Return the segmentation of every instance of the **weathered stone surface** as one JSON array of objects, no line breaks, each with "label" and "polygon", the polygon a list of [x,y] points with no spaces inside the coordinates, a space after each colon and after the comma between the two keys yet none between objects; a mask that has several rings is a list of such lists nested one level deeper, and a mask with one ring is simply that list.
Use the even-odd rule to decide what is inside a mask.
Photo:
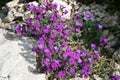
[{"label": "weathered stone surface", "polygon": [[101,78],[97,75],[93,75],[94,79],[97,80],[104,80]]},{"label": "weathered stone surface", "polygon": [[0,26],[2,23],[2,21],[0,17]]},{"label": "weathered stone surface", "polygon": [[36,41],[30,38],[23,37],[13,34],[15,33],[8,32],[4,30],[0,29],[0,43],[1,41],[0,46],[0,80],[8,80],[6,79],[13,80],[35,80],[39,79],[42,80],[46,80],[45,75],[46,74],[37,74],[35,71],[35,52],[34,54],[31,50],[32,46],[34,46],[36,42]]},{"label": "weathered stone surface", "polygon": [[18,5],[19,0],[15,0],[8,2],[6,5],[7,7],[12,8]]},{"label": "weathered stone surface", "polygon": [[0,29],[0,45],[1,45],[6,41],[6,37],[5,39],[4,34],[6,34],[6,31],[2,29]]},{"label": "weathered stone surface", "polygon": [[116,50],[113,54],[113,59],[117,60],[117,61],[120,65],[120,48]]},{"label": "weathered stone surface", "polygon": [[[114,25],[118,25],[119,21],[118,22],[119,18],[119,15],[117,13],[119,12],[117,12],[113,15],[112,16],[108,13],[109,12],[105,10],[108,6],[106,4],[102,5],[93,3],[89,5],[81,4],[81,5],[77,11],[78,12],[82,15],[87,13],[91,13],[95,16],[97,16],[96,19],[92,19],[92,20],[103,21],[105,21],[103,22],[107,24],[106,28],[108,26]],[[83,17],[84,20],[88,20],[88,18],[85,18]]]},{"label": "weathered stone surface", "polygon": [[69,80],[89,80],[89,78],[81,78],[78,77],[74,78]]},{"label": "weathered stone surface", "polygon": [[8,80],[8,78],[0,77],[0,80]]}]

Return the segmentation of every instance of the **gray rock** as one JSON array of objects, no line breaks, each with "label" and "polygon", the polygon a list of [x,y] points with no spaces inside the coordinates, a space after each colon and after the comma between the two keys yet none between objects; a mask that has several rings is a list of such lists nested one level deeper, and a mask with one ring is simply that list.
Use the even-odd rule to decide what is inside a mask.
[{"label": "gray rock", "polygon": [[104,30],[102,34],[104,38],[105,37],[108,36],[109,30]]},{"label": "gray rock", "polygon": [[17,13],[16,12],[15,17],[24,17],[24,14],[22,13]]},{"label": "gray rock", "polygon": [[2,19],[0,17],[0,25],[2,25]]},{"label": "gray rock", "polygon": [[117,70],[120,70],[120,64],[115,63],[115,68],[113,69]]},{"label": "gray rock", "polygon": [[0,80],[8,80],[8,78],[2,77],[0,77]]},{"label": "gray rock", "polygon": [[0,43],[2,40],[3,39],[5,39],[5,42],[1,44],[0,45],[0,80],[7,80],[8,77],[9,79],[10,80],[35,80],[39,79],[42,80],[46,80],[46,78],[45,74],[38,74],[35,70],[35,66],[36,62],[35,57],[35,52],[34,54],[31,50],[31,48],[35,45],[36,41],[30,38],[24,37],[22,37],[18,35],[16,35],[13,33],[3,30],[0,29],[0,36],[3,36],[0,39],[1,39]]},{"label": "gray rock", "polygon": [[100,19],[106,16],[105,15],[105,14],[100,12],[96,12],[95,15],[99,16]]},{"label": "gray rock", "polygon": [[16,9],[13,8],[11,9],[10,10],[8,13],[7,17],[6,17],[10,22],[14,20],[15,17],[14,16],[17,12],[16,13]]},{"label": "gray rock", "polygon": [[0,45],[1,45],[6,41],[6,37],[5,39],[4,34],[6,34],[6,31],[2,29],[0,29]]},{"label": "gray rock", "polygon": [[99,76],[94,74],[93,76],[95,80],[103,80],[103,79],[99,77]]},{"label": "gray rock", "polygon": [[5,15],[1,10],[0,13],[0,19],[2,23],[2,19],[6,18],[5,17]]},{"label": "gray rock", "polygon": [[112,57],[113,57],[114,60],[118,60],[117,61],[120,65],[120,48],[114,52]]},{"label": "gray rock", "polygon": [[109,36],[107,35],[108,36],[108,40],[112,40],[116,37],[112,34],[109,34]]},{"label": "gray rock", "polygon": [[6,5],[7,7],[12,8],[16,6],[18,6],[18,4],[19,0],[15,0],[8,2]]}]

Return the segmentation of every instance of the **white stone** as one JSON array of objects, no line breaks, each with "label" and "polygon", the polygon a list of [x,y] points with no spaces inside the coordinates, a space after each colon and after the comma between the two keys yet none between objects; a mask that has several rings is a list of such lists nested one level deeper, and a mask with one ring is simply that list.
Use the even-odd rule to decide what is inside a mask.
[{"label": "white stone", "polygon": [[18,6],[18,4],[19,0],[15,0],[11,1],[6,4],[8,6],[6,7],[12,8],[16,6]]},{"label": "white stone", "polygon": [[2,21],[0,17],[0,27],[2,25]]},{"label": "white stone", "polygon": [[113,69],[117,70],[120,70],[120,64],[115,63],[115,68]]},{"label": "white stone", "polygon": [[94,14],[99,16],[99,18],[105,17],[104,13],[98,12],[97,12]]},{"label": "white stone", "polygon": [[83,78],[78,77],[74,78],[69,80],[91,80],[88,78]]},{"label": "white stone", "polygon": [[0,45],[2,45],[6,40],[4,34],[6,34],[6,31],[2,29],[0,29]]},{"label": "white stone", "polygon": [[104,37],[108,36],[109,30],[105,30],[102,32],[103,36]]},{"label": "white stone", "polygon": [[113,59],[117,61],[119,65],[120,63],[120,48],[114,52],[112,58],[113,56]]},{"label": "white stone", "polygon": [[17,10],[13,8],[9,10],[11,11],[8,12],[8,14],[6,18],[10,21],[13,21],[14,17],[15,19],[14,14],[18,13],[15,11]]},{"label": "white stone", "polygon": [[103,80],[103,79],[99,77],[99,76],[94,74],[93,76],[95,80]]},{"label": "white stone", "polygon": [[8,78],[0,77],[0,80],[8,80]]},{"label": "white stone", "polygon": [[35,53],[32,52],[31,49],[36,43],[36,41],[30,38],[24,37],[19,36],[14,34],[15,33],[8,32],[0,29],[1,33],[0,31],[0,36],[2,35],[3,37],[1,38],[7,40],[2,44],[0,44],[0,80],[7,80],[7,77],[10,80],[39,80],[37,79],[42,80],[46,80],[46,78],[45,74],[39,74],[36,72],[35,71],[35,66],[36,62],[35,57]]},{"label": "white stone", "polygon": [[24,17],[24,14],[22,13],[17,13],[16,12],[15,17]]}]

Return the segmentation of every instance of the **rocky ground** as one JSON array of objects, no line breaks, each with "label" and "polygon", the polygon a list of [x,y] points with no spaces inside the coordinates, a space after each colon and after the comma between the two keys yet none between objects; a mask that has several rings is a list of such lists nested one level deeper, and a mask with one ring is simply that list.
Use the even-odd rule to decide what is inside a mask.
[{"label": "rocky ground", "polygon": [[[29,16],[33,17],[33,16],[29,11],[25,11],[24,8],[25,4],[21,3],[17,3],[20,1],[18,0],[14,0],[6,4],[6,7],[2,7],[4,8],[0,11],[0,80],[38,80],[46,80],[45,74],[40,74],[36,73],[35,68],[35,53],[32,52],[31,49],[34,45],[36,41],[34,39],[26,37],[23,37],[14,33],[13,30],[13,24],[17,21],[21,21],[21,23],[24,23],[25,18],[29,17]],[[78,12],[80,12],[82,16],[83,15],[86,13],[92,13],[97,16],[99,17],[95,18],[99,21],[102,20],[110,26],[111,25],[120,25],[119,18],[119,14],[117,11],[114,15],[110,15],[107,11],[106,13],[107,5],[99,5],[94,3],[89,5],[81,4],[77,5],[77,3],[72,1],[68,4],[67,3],[60,0],[56,0],[53,2],[61,3],[68,7],[66,8],[69,9],[69,14],[65,16],[64,17],[68,19],[70,18],[71,11]],[[108,45],[106,47],[109,51],[113,53],[113,59],[118,60],[116,61],[120,62],[120,30],[119,30],[114,34],[107,30],[104,31],[104,36],[106,36],[108,37],[110,41]],[[98,80],[102,80],[102,79],[95,75],[95,79]],[[75,5],[74,8],[76,9],[72,10],[72,8],[71,4]],[[34,1],[33,4],[38,5],[38,3]],[[115,67],[120,68],[119,64]],[[78,80],[78,78],[74,79],[77,80]],[[86,18],[82,18],[85,19],[86,21]],[[120,26],[118,26],[119,28],[120,29]],[[119,73],[118,70],[117,73]],[[80,80],[82,80],[81,78]]]}]

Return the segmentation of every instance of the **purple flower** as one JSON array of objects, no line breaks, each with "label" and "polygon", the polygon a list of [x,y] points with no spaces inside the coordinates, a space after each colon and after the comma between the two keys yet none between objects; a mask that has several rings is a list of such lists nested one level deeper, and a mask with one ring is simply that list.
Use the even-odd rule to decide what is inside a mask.
[{"label": "purple flower", "polygon": [[51,13],[50,15],[49,13],[50,20],[55,21],[56,19],[56,18],[55,14]]},{"label": "purple flower", "polygon": [[33,10],[35,7],[35,5],[34,4],[30,4],[25,7],[29,10]]},{"label": "purple flower", "polygon": [[50,6],[51,9],[56,9],[58,5],[57,3],[52,3]]},{"label": "purple flower", "polygon": [[66,50],[66,52],[70,53],[71,52],[72,52],[71,48],[67,47]]},{"label": "purple flower", "polygon": [[44,10],[44,8],[39,7],[35,7],[35,12],[38,13],[42,13]]},{"label": "purple flower", "polygon": [[87,54],[87,58],[90,58],[92,56],[89,54]]},{"label": "purple flower", "polygon": [[98,24],[97,26],[100,31],[103,27],[101,24]]},{"label": "purple flower", "polygon": [[108,43],[106,42],[110,41],[106,38],[100,37],[100,42]]},{"label": "purple flower", "polygon": [[71,37],[70,36],[70,35],[68,31],[67,30],[63,30],[64,35],[65,33],[65,38]]},{"label": "purple flower", "polygon": [[94,53],[97,54],[99,53],[98,50],[94,50]]},{"label": "purple flower", "polygon": [[60,8],[65,9],[63,8],[67,8],[63,5],[60,5]]},{"label": "purple flower", "polygon": [[65,52],[61,55],[65,58],[69,57],[68,56],[68,53]]},{"label": "purple flower", "polygon": [[43,49],[44,49],[44,44],[38,44],[38,48]]},{"label": "purple flower", "polygon": [[31,31],[30,32],[33,34],[37,33],[36,32],[36,29],[34,28],[29,30]]},{"label": "purple flower", "polygon": [[76,21],[75,20],[75,25],[81,27],[83,26],[83,23]]},{"label": "purple flower", "polygon": [[77,31],[79,34],[80,30],[81,29],[76,29],[76,33]]},{"label": "purple flower", "polygon": [[71,25],[69,24],[68,23],[66,27],[68,28],[71,28]]},{"label": "purple flower", "polygon": [[76,52],[73,52],[70,56],[75,59],[79,59],[79,54],[76,54]]},{"label": "purple flower", "polygon": [[75,74],[75,69],[74,68],[70,68],[70,74],[73,74],[71,75]]},{"label": "purple flower", "polygon": [[46,53],[50,53],[50,51],[47,47],[44,51]]},{"label": "purple flower", "polygon": [[48,53],[46,53],[45,56],[47,57],[51,57],[52,55],[52,53],[50,52]]},{"label": "purple flower", "polygon": [[63,46],[68,46],[68,43],[64,41],[62,41],[61,44]]},{"label": "purple flower", "polygon": [[39,44],[44,44],[44,38],[39,38],[38,43]]},{"label": "purple flower", "polygon": [[88,18],[92,18],[93,16],[93,14],[89,13],[88,13],[84,15]]},{"label": "purple flower", "polygon": [[87,71],[87,67],[86,66],[84,67],[83,68],[81,72],[83,74],[85,74]]},{"label": "purple flower", "polygon": [[51,65],[52,69],[55,69],[60,65],[58,60],[53,60],[52,64]]},{"label": "purple flower", "polygon": [[57,27],[60,31],[63,27],[64,25],[65,24],[61,22],[61,23],[57,25]]},{"label": "purple flower", "polygon": [[19,24],[15,24],[14,26],[15,32],[19,33],[20,31],[21,33],[21,26]]},{"label": "purple flower", "polygon": [[88,58],[89,63],[92,64],[93,64],[93,62],[91,58]]},{"label": "purple flower", "polygon": [[109,40],[107,38],[104,38],[103,40],[106,44]]},{"label": "purple flower", "polygon": [[38,52],[38,50],[39,52],[38,47],[33,47],[32,50],[34,52]]},{"label": "purple flower", "polygon": [[54,40],[52,39],[51,38],[48,42],[49,45],[53,45],[54,44]]},{"label": "purple flower", "polygon": [[82,59],[80,57],[78,60],[79,65],[81,62],[82,64]]},{"label": "purple flower", "polygon": [[91,43],[91,48],[95,49],[96,47],[97,46],[93,43]]},{"label": "purple flower", "polygon": [[46,8],[48,6],[48,2],[42,2],[42,6],[43,4]]},{"label": "purple flower", "polygon": [[85,73],[84,76],[84,78],[88,78],[89,77],[87,73]]},{"label": "purple flower", "polygon": [[61,15],[58,13],[56,13],[57,18],[61,18]]},{"label": "purple flower", "polygon": [[28,18],[27,17],[26,22],[29,27],[32,26],[32,18]]},{"label": "purple flower", "polygon": [[76,32],[75,28],[72,28],[72,32]]},{"label": "purple flower", "polygon": [[49,34],[49,29],[45,28],[44,27],[43,32],[47,34],[48,32]]},{"label": "purple flower", "polygon": [[59,71],[57,75],[59,77],[57,78],[61,78],[65,76],[66,74],[67,73],[63,70],[61,71]]},{"label": "purple flower", "polygon": [[27,27],[23,26],[21,28],[21,34],[25,35],[27,32],[26,33],[26,28]]},{"label": "purple flower", "polygon": [[69,13],[67,12],[69,11],[65,9],[63,12],[65,14]]},{"label": "purple flower", "polygon": [[80,14],[78,13],[76,13],[73,15],[73,19],[76,19],[80,17]]},{"label": "purple flower", "polygon": [[59,22],[54,22],[51,24],[55,27],[57,27],[58,23]]},{"label": "purple flower", "polygon": [[67,70],[68,70],[68,66],[65,66],[64,69]]},{"label": "purple flower", "polygon": [[111,75],[108,77],[112,80],[120,80],[120,75],[114,74],[115,75]]},{"label": "purple flower", "polygon": [[34,26],[37,30],[40,26],[40,23],[38,22],[34,22]]},{"label": "purple flower", "polygon": [[72,58],[69,59],[69,64],[72,65],[76,64],[75,63],[75,60]]},{"label": "purple flower", "polygon": [[56,34],[51,34],[51,38],[54,39],[56,38]]},{"label": "purple flower", "polygon": [[89,67],[88,65],[88,72],[92,73],[90,72],[92,72],[92,67]]},{"label": "purple flower", "polygon": [[82,56],[86,56],[88,54],[83,50],[81,50],[81,52]]},{"label": "purple flower", "polygon": [[81,49],[80,51],[79,49],[75,51],[76,53],[80,54],[81,53]]},{"label": "purple flower", "polygon": [[98,60],[98,54],[94,54],[93,57],[93,59]]},{"label": "purple flower", "polygon": [[54,49],[57,53],[58,51],[59,50],[57,46],[54,46]]},{"label": "purple flower", "polygon": [[38,17],[38,19],[42,20],[43,18],[43,16],[39,14],[37,17]]}]

